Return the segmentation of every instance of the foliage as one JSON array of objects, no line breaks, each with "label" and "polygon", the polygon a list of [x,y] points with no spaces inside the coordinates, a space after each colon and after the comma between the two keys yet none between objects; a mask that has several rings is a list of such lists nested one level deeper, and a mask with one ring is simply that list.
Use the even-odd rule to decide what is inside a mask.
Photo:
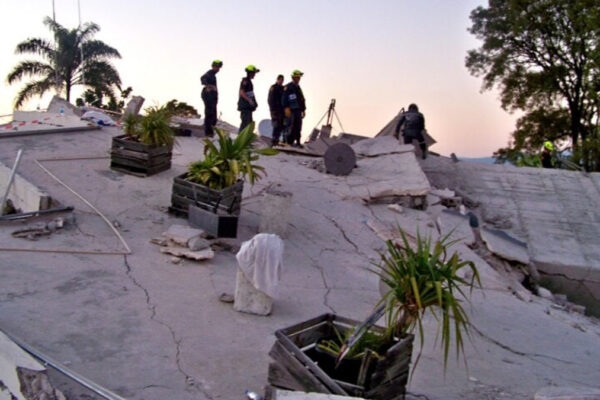
[{"label": "foliage", "polygon": [[221,190],[232,185],[238,180],[247,177],[252,185],[261,178],[265,168],[255,163],[261,155],[273,155],[279,153],[273,149],[254,149],[253,144],[257,137],[254,133],[254,123],[251,123],[239,133],[233,141],[222,129],[216,129],[219,143],[218,148],[208,137],[204,142],[204,159],[190,164],[187,175],[188,180],[204,185],[216,190]]},{"label": "foliage", "polygon": [[175,98],[169,102],[165,106],[173,116],[190,117],[198,117],[199,115],[197,110],[192,106],[184,102],[178,102]]},{"label": "foliage", "polygon": [[171,116],[167,109],[163,106],[162,107],[154,106],[146,109],[146,114],[139,120],[139,129],[133,128],[132,132],[138,131],[138,137],[141,143],[142,143],[154,146],[160,146],[164,145],[171,146],[174,144],[175,138],[174,131],[169,125]]},{"label": "foliage", "polygon": [[129,97],[132,91],[132,87],[128,87],[123,90],[119,89],[120,93],[119,99],[109,97],[108,103],[104,104],[106,94],[96,89],[87,89],[80,98],[76,99],[76,104],[79,108],[86,104],[95,107],[118,113],[122,113],[125,108],[125,104]]},{"label": "foliage", "polygon": [[[416,249],[412,248],[405,233],[399,228],[402,239],[401,247],[391,241],[386,241],[386,251],[381,253],[381,260],[374,271],[388,288],[378,305],[385,304],[388,333],[388,340],[418,330],[422,350],[424,339],[423,317],[429,310],[435,317],[439,323],[441,344],[444,355],[444,366],[446,366],[451,342],[454,338],[458,358],[462,352],[464,356],[463,340],[464,334],[469,335],[469,319],[461,304],[459,297],[466,297],[462,287],[473,289],[475,283],[481,285],[477,269],[471,261],[462,261],[456,251],[448,257],[448,248],[457,241],[449,241],[450,232],[434,243],[430,238],[424,238],[417,232]],[[461,278],[458,273],[464,268],[469,268],[472,275],[470,279]]]},{"label": "foliage", "polygon": [[121,81],[118,72],[108,60],[121,57],[118,51],[101,41],[92,38],[101,29],[96,23],[86,23],[75,29],[68,30],[47,16],[43,22],[54,35],[54,42],[39,38],[30,38],[18,44],[16,48],[16,54],[34,54],[43,60],[27,60],[19,62],[7,76],[7,83],[12,84],[27,78],[32,78],[17,95],[14,102],[15,109],[21,107],[26,100],[36,95],[40,96],[54,88],[58,91],[64,90],[66,99],[70,101],[71,88],[76,85],[83,85],[95,93],[99,93],[116,102],[114,89],[120,87]]},{"label": "foliage", "polygon": [[[531,151],[539,146],[543,141],[570,138],[575,148],[596,130],[600,116],[600,14],[600,3],[592,0],[533,0],[529,1],[509,0],[490,0],[487,7],[480,6],[471,12],[472,27],[468,30],[483,42],[481,48],[469,50],[466,60],[466,66],[473,75],[483,77],[483,89],[490,90],[495,86],[499,87],[502,107],[508,111],[521,110],[526,113],[518,122],[510,148]],[[589,153],[584,153],[583,157],[590,157]]]},{"label": "foliage", "polygon": [[[372,331],[367,331],[360,339],[349,351],[346,356],[347,359],[359,359],[363,357],[367,349],[371,350],[377,358],[382,358],[377,352],[382,346],[382,336]],[[354,332],[354,330],[350,329],[346,331],[345,335],[341,335],[334,324],[333,329],[335,334],[334,338],[321,341],[317,344],[318,349],[336,357],[341,353],[343,344],[347,342],[347,341]]]},{"label": "foliage", "polygon": [[131,138],[137,138],[139,135],[140,125],[142,118],[142,116],[132,113],[128,113],[125,117],[123,121],[123,130],[126,135]]}]

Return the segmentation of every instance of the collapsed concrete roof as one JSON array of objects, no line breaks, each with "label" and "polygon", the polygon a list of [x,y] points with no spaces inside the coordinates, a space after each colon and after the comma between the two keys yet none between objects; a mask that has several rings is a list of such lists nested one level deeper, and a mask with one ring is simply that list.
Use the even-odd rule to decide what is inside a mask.
[{"label": "collapsed concrete roof", "polygon": [[[395,134],[395,130],[402,115],[402,112],[400,112],[381,129],[374,137],[392,136],[396,135]],[[426,130],[422,133],[429,148],[430,147],[437,142]]]},{"label": "collapsed concrete roof", "polygon": [[[200,264],[186,259],[175,264],[148,240],[185,221],[167,214],[173,178],[183,173],[189,163],[202,156],[202,141],[192,137],[180,137],[170,170],[142,179],[110,170],[107,154],[112,138],[121,132],[115,127],[76,136],[65,134],[48,135],[42,141],[24,137],[2,141],[0,161],[12,160],[18,148],[26,148],[20,174],[65,205],[74,205],[77,224],[36,242],[13,238],[10,234],[17,227],[4,223],[0,230],[2,253],[0,326],[96,382],[132,400],[177,400],[236,399],[247,389],[260,391],[266,382],[274,330],[329,312],[360,320],[370,314],[379,298],[378,279],[370,270],[384,244],[380,237],[400,226],[410,234],[439,235],[436,226],[439,218],[444,232],[462,223],[457,239],[470,232],[462,219],[439,212],[441,205],[432,206],[428,211],[388,208],[388,204],[374,204],[354,195],[354,184],[364,188],[390,178],[389,173],[398,175],[387,190],[405,178],[423,187],[430,186],[412,153],[401,152],[377,156],[378,140],[355,151],[374,156],[359,159],[358,166],[348,177],[328,176],[308,166],[315,158],[281,154],[259,160],[269,175],[254,186],[245,185],[237,244],[256,235],[264,208],[262,193],[273,187],[292,193],[280,293],[270,317],[259,317],[238,313],[218,299],[221,294],[233,292],[237,262],[234,254],[219,250],[213,259]],[[600,325],[583,315],[571,313],[543,297],[514,295],[517,287],[461,241],[451,249],[478,265],[484,288],[473,292],[471,303],[464,303],[473,329],[472,343],[464,344],[470,369],[468,373],[451,359],[445,374],[439,347],[435,348],[436,320],[430,315],[425,318],[426,332],[424,354],[408,386],[409,394],[450,400],[529,399],[543,386],[596,385],[600,378]],[[36,159],[53,159],[43,163],[52,173],[102,211],[130,245],[133,254],[124,253],[114,233],[84,203],[38,167]],[[412,156],[409,169],[382,173],[363,175],[380,167],[368,162],[405,165],[399,158]],[[21,251],[6,251],[7,247],[20,247]],[[425,164],[428,174],[434,168]],[[371,188],[359,192],[371,194]]]}]

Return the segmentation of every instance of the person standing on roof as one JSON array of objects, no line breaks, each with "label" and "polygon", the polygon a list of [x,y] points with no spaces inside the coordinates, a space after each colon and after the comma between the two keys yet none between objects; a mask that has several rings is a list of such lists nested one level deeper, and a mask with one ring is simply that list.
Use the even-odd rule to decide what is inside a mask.
[{"label": "person standing on roof", "polygon": [[204,122],[205,136],[210,137],[214,137],[214,130],[217,120],[217,111],[218,95],[216,75],[220,70],[223,65],[222,60],[213,60],[211,69],[201,76],[201,82],[204,87],[202,91],[201,96],[205,106],[205,117]]},{"label": "person standing on roof", "polygon": [[398,140],[400,131],[402,131],[403,141],[404,144],[412,144],[413,140],[417,139],[421,150],[423,159],[427,158],[427,146],[423,134],[425,127],[425,122],[423,114],[419,112],[418,106],[414,103],[409,105],[408,110],[401,115],[395,130],[395,136]]},{"label": "person standing on roof", "polygon": [[238,109],[241,115],[241,122],[239,130],[240,132],[253,121],[252,116],[253,111],[257,109],[257,104],[253,88],[252,80],[260,70],[255,65],[248,65],[245,69],[246,73],[246,77],[242,79],[239,90]]},{"label": "person standing on roof", "polygon": [[552,159],[552,153],[554,149],[553,143],[549,141],[545,141],[543,145],[543,149],[541,155],[542,168],[552,168],[554,167]]},{"label": "person standing on roof", "polygon": [[283,129],[284,112],[282,104],[283,87],[284,75],[278,75],[275,83],[269,88],[268,101],[271,117],[271,122],[273,130],[272,133],[272,146],[278,145],[281,133]]},{"label": "person standing on roof", "polygon": [[294,70],[291,75],[292,81],[287,84],[283,89],[282,104],[286,119],[286,125],[289,130],[289,133],[287,137],[287,143],[295,147],[304,147],[300,144],[302,125],[302,120],[305,116],[306,105],[304,96],[302,90],[299,85],[300,80],[304,73],[299,70]]}]

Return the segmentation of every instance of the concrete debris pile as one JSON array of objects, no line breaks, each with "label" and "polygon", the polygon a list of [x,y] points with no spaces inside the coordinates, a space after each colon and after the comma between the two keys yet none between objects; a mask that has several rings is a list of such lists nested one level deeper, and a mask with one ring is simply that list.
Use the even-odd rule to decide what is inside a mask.
[{"label": "concrete debris pile", "polygon": [[[518,168],[506,165],[492,165],[460,162],[456,163],[446,157],[430,157],[421,164],[432,184],[450,188],[460,194],[464,203],[474,209],[484,222],[491,227],[504,230],[527,244],[527,255],[538,269],[543,284],[560,293],[567,293],[572,301],[585,305],[590,313],[600,316],[600,241],[600,173],[586,174],[579,172],[552,169]],[[491,251],[500,253],[497,236],[488,235]],[[502,251],[504,258],[509,254],[522,254],[523,250],[515,251],[515,246],[511,246],[508,252]],[[503,240],[502,247],[508,242]]]},{"label": "concrete debris pile", "polygon": [[17,230],[12,232],[11,235],[16,238],[22,238],[34,241],[43,236],[48,236],[65,228],[71,227],[75,225],[75,216],[72,214],[66,217],[57,217],[46,223],[42,222],[26,228]]},{"label": "concrete debris pile", "polygon": [[214,251],[210,248],[211,242],[206,239],[207,236],[203,230],[181,225],[171,225],[167,231],[162,234],[162,237],[151,239],[151,243],[159,245],[161,253],[168,254],[175,256],[172,260],[175,263],[179,263],[181,257],[197,261],[211,260],[214,256]]}]

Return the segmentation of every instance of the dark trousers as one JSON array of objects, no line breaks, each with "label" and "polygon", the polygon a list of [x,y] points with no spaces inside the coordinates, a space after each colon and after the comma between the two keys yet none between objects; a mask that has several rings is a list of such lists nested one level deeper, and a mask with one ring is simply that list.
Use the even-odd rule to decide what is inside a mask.
[{"label": "dark trousers", "polygon": [[414,139],[418,140],[420,149],[422,153],[422,157],[424,160],[427,156],[427,145],[423,136],[421,132],[416,131],[412,132],[408,131],[410,132],[404,132],[403,135],[403,140],[404,144],[412,144]]},{"label": "dark trousers", "polygon": [[240,111],[241,121],[239,132],[240,132],[248,125],[252,122],[253,122],[252,115],[253,111],[249,110],[242,110]]},{"label": "dark trousers", "polygon": [[288,125],[289,133],[287,139],[287,143],[291,145],[291,144],[295,143],[300,144],[301,133],[302,127],[302,112],[300,111],[292,110],[291,117],[288,118]]},{"label": "dark trousers", "polygon": [[204,111],[205,115],[204,126],[205,136],[210,137],[214,136],[214,128],[217,122],[217,98],[209,93],[202,92],[202,97],[205,107]]},{"label": "dark trousers", "polygon": [[281,113],[271,113],[272,133],[272,143],[275,145],[279,143],[279,142],[284,125],[283,117]]}]

